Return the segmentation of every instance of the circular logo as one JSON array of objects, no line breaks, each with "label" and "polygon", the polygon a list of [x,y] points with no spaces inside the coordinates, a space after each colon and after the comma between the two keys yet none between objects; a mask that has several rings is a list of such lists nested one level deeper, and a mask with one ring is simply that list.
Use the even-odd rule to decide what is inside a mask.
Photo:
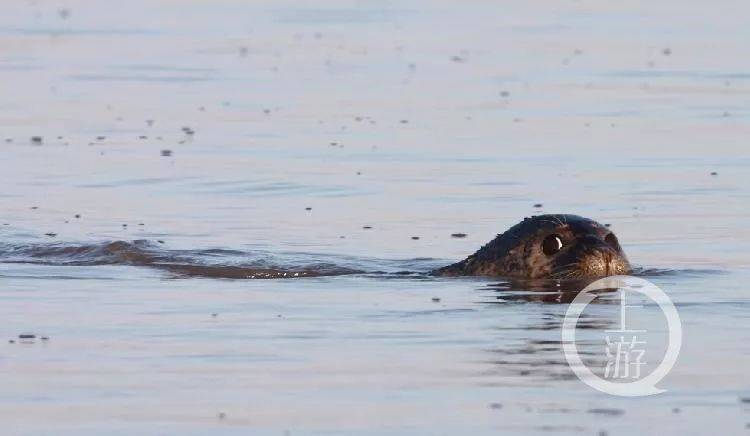
[{"label": "circular logo", "polygon": [[[663,290],[645,279],[629,276],[612,276],[597,280],[585,287],[575,298],[568,308],[562,325],[562,348],[569,366],[580,380],[595,389],[612,395],[629,397],[655,395],[666,391],[655,386],[667,375],[674,365],[678,357],[682,341],[682,331],[680,319],[675,306]],[[605,343],[607,361],[604,378],[593,373],[582,361],[576,345],[576,328],[579,318],[588,304],[597,297],[594,291],[606,289],[619,289],[621,293],[621,329],[608,331],[615,334],[613,339],[608,334]],[[628,307],[625,303],[625,292],[631,292],[643,295],[656,303],[666,318],[668,333],[668,345],[663,360],[651,373],[641,378],[634,376],[640,374],[641,359],[645,351],[642,347],[647,343],[643,339],[644,330],[629,329],[625,324],[625,312]],[[635,381],[613,382],[607,378],[633,379]]]}]

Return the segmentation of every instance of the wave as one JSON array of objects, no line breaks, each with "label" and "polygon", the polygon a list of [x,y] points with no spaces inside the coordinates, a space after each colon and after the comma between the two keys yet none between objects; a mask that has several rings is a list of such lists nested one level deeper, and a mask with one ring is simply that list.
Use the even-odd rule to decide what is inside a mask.
[{"label": "wave", "polygon": [[0,262],[63,266],[84,266],[115,265],[151,267],[170,272],[178,276],[238,279],[269,279],[367,274],[373,274],[391,276],[424,275],[436,266],[433,259],[390,260],[305,253],[271,253],[263,251],[249,251],[221,249],[178,250],[166,249],[161,243],[145,240],[111,241],[99,243],[83,244],[58,243],[0,244]]}]

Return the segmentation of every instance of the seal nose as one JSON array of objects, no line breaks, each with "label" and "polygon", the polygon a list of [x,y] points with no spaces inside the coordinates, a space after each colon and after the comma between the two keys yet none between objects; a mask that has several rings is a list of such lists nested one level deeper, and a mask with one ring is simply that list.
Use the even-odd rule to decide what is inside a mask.
[{"label": "seal nose", "polygon": [[583,250],[582,262],[583,268],[591,275],[606,276],[628,272],[627,263],[617,251],[610,245],[601,239],[595,236],[590,235],[580,239],[580,243]]}]

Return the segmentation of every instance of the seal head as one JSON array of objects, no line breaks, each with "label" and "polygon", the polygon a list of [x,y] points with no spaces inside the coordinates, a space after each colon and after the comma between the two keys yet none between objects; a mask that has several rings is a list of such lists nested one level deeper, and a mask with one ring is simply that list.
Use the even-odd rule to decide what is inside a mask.
[{"label": "seal head", "polygon": [[577,279],[583,278],[627,274],[632,270],[615,234],[606,227],[593,220],[575,215],[561,214],[535,216],[525,219],[494,239],[463,261],[435,270],[433,274],[441,276],[499,276],[525,278]]}]

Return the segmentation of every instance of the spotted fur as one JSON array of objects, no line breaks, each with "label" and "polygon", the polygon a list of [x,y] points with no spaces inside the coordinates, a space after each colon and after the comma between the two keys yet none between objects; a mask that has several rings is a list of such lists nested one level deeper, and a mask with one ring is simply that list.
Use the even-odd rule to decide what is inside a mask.
[{"label": "spotted fur", "polygon": [[[446,276],[499,276],[525,278],[543,278],[572,279],[613,275],[630,273],[631,269],[626,256],[613,233],[606,227],[593,220],[575,215],[556,214],[554,215],[543,215],[526,218],[460,262],[433,271],[433,275]],[[548,235],[557,235],[563,240],[563,248],[558,252],[548,256],[542,250],[542,242]]]}]

